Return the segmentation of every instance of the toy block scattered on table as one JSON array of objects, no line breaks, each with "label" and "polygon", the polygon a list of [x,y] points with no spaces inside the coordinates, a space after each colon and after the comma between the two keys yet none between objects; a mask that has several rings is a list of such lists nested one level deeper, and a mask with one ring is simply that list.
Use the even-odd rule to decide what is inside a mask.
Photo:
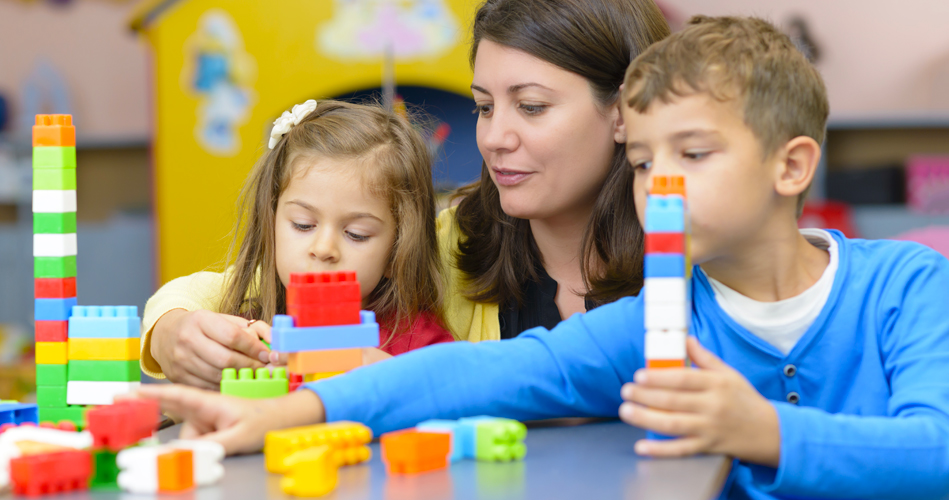
[{"label": "toy block scattered on table", "polygon": [[341,452],[337,456],[341,465],[352,465],[369,460],[370,452],[368,445],[372,439],[372,431],[366,426],[357,422],[340,421],[331,423],[321,424],[267,432],[265,436],[264,452],[266,469],[273,473],[283,473],[288,470],[284,462],[290,455],[302,450],[325,445]]},{"label": "toy block scattered on table", "polygon": [[459,419],[456,433],[463,457],[484,461],[499,461],[522,460],[526,454],[526,447],[523,441],[526,437],[527,431],[526,426],[516,420],[485,416]]},{"label": "toy block scattered on table", "polygon": [[242,368],[239,372],[232,368],[223,370],[221,384],[221,394],[253,399],[270,398],[287,394],[289,390],[289,382],[287,378],[286,368],[275,368],[272,376],[268,368],[260,368],[255,372],[249,368]]},{"label": "toy block scattered on table", "polygon": [[0,424],[4,424],[8,423],[12,424],[19,425],[25,422],[31,422],[35,424],[39,423],[38,412],[38,406],[35,404],[21,403],[2,403],[0,406]]},{"label": "toy block scattered on table", "polygon": [[10,474],[14,494],[33,497],[49,494],[83,490],[87,490],[92,464],[90,452],[82,450],[71,450],[45,454],[24,456],[12,459],[10,463]]},{"label": "toy block scattered on table", "polygon": [[123,449],[151,436],[158,428],[160,417],[159,406],[157,402],[149,400],[124,400],[114,404],[91,409],[86,413],[87,428],[94,438],[94,446],[98,448],[106,448],[112,451],[118,451]]},{"label": "toy block scattered on table", "polygon": [[362,350],[357,348],[351,349],[334,349],[294,352],[289,353],[287,368],[289,372],[304,374],[316,373],[345,372],[362,366]]},{"label": "toy block scattered on table", "polygon": [[417,430],[428,432],[440,432],[450,435],[450,445],[449,462],[455,462],[464,459],[465,457],[463,448],[458,440],[459,434],[459,429],[460,425],[458,421],[452,420],[442,420],[434,419],[419,423],[416,427]]},{"label": "toy block scattered on table", "polygon": [[273,320],[272,335],[272,350],[288,353],[326,349],[347,349],[379,346],[379,327],[375,320],[375,314],[370,311],[360,311],[360,325],[342,325],[315,327],[295,327],[293,318],[285,315],[276,315]]},{"label": "toy block scattered on table", "polygon": [[191,450],[171,449],[157,456],[158,484],[158,492],[178,492],[187,490],[194,487],[194,477],[193,454]]},{"label": "toy block scattered on table", "polygon": [[113,490],[118,489],[117,479],[119,471],[116,461],[117,453],[107,450],[97,450],[92,452],[92,459],[93,465],[92,474],[89,483],[90,489],[95,490]]},{"label": "toy block scattered on table", "polygon": [[[207,441],[176,440],[164,445],[127,448],[118,453],[116,463],[120,470],[116,481],[120,488],[131,493],[141,494],[165,492],[173,493],[195,486],[203,486],[216,483],[223,477],[224,469],[220,462],[224,456],[224,449],[220,444]],[[188,462],[186,456],[190,456],[190,466]]]},{"label": "toy block scattered on table", "polygon": [[450,449],[450,436],[440,432],[423,432],[413,428],[405,430],[387,433],[381,436],[380,441],[382,458],[390,474],[414,474],[427,472],[448,467],[448,457]]},{"label": "toy block scattered on table", "polygon": [[323,445],[292,453],[285,461],[287,474],[281,479],[280,485],[283,492],[294,496],[311,497],[322,496],[333,490],[337,486],[339,466],[334,456],[334,451],[331,447]]},{"label": "toy block scattered on table", "polygon": [[226,454],[223,446],[216,442],[201,440],[173,440],[165,446],[170,448],[191,451],[193,458],[193,483],[197,486],[204,486],[213,484],[219,481],[224,475],[224,468],[221,462]]}]

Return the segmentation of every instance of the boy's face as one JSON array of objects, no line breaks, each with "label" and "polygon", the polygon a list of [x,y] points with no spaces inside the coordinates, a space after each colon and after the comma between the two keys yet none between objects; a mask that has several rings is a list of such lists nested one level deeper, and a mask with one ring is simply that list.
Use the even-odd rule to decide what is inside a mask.
[{"label": "boy's face", "polygon": [[623,104],[621,108],[627,131],[627,157],[630,165],[635,169],[634,196],[640,224],[645,222],[646,199],[654,176],[685,176],[686,192],[691,218],[693,263],[700,264],[719,258],[737,257],[744,251],[752,251],[757,237],[762,237],[777,210],[780,197],[775,193],[775,183],[779,170],[772,158],[764,159],[760,142],[744,122],[740,105],[734,101],[721,102],[704,93],[696,93],[683,97],[675,97],[668,104],[657,100],[642,114]]}]

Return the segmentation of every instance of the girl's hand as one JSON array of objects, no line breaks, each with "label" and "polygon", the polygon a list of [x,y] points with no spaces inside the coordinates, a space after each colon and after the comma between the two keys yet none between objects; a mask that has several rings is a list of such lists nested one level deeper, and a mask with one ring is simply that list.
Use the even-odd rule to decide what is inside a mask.
[{"label": "girl's hand", "polygon": [[184,422],[179,435],[180,439],[205,439],[217,442],[223,445],[228,455],[258,452],[263,448],[265,434],[271,430],[321,423],[325,421],[325,414],[319,397],[312,391],[303,389],[282,397],[267,399],[249,399],[227,396],[180,385],[145,384],[135,393],[135,397],[158,400],[164,410]]},{"label": "girl's hand", "polygon": [[701,369],[680,369],[640,370],[635,375],[635,383],[628,383],[623,386],[621,394],[625,401],[619,409],[620,418],[629,424],[665,435],[681,437],[669,440],[639,440],[634,449],[640,454],[661,457],[685,456],[701,453],[725,454],[753,463],[774,467],[778,466],[780,458],[780,434],[777,412],[769,401],[761,395],[743,376],[701,345],[693,336],[686,339],[689,358]]},{"label": "girl's hand", "polygon": [[264,330],[269,334],[269,328],[263,322],[256,322],[251,325],[243,318],[201,310],[191,312],[178,308],[163,315],[155,325],[151,338],[150,352],[170,381],[216,390],[221,380],[221,371],[225,368],[262,368],[268,359],[269,351],[259,339]]}]

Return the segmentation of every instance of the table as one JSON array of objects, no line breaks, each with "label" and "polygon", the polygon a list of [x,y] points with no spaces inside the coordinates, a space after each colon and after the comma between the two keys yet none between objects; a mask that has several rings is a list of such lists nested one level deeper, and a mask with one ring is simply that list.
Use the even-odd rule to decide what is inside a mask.
[{"label": "table", "polygon": [[[368,463],[340,469],[337,490],[321,498],[329,500],[363,499],[368,498],[389,500],[482,499],[500,500],[529,499],[709,499],[718,495],[731,467],[731,459],[721,456],[703,456],[684,459],[645,459],[633,453],[633,443],[646,435],[644,431],[614,420],[580,424],[576,419],[531,424],[526,442],[528,453],[524,462],[500,463],[484,463],[468,460],[457,462],[448,469],[414,476],[387,476],[379,456],[378,442],[371,445],[373,456]],[[262,454],[225,458],[225,477],[218,486],[201,488],[188,494],[165,498],[205,500],[278,499],[293,498],[282,493],[279,483],[282,476],[266,473]],[[148,496],[98,492],[83,493],[42,498],[69,499],[148,499]],[[159,432],[162,442],[177,437],[179,425]]]}]

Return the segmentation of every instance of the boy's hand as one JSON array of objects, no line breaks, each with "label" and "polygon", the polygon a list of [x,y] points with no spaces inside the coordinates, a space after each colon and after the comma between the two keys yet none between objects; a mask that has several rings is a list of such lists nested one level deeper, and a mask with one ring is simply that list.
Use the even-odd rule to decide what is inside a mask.
[{"label": "boy's hand", "polygon": [[265,435],[270,430],[320,423],[325,420],[322,404],[318,396],[310,390],[301,390],[282,397],[267,399],[246,399],[223,395],[180,385],[148,384],[141,386],[133,397],[158,400],[163,410],[184,421],[179,435],[180,439],[205,439],[218,442],[223,445],[228,455],[257,452],[262,449]]},{"label": "boy's hand", "polygon": [[674,457],[705,453],[725,454],[753,463],[777,467],[780,459],[780,434],[777,413],[771,403],[759,393],[743,376],[701,345],[695,337],[687,338],[687,350],[692,362],[701,369],[676,369],[640,370],[635,375],[635,383],[628,383],[623,386],[621,394],[625,401],[619,409],[620,418],[629,424],[665,435],[682,437],[669,440],[639,440],[635,446],[636,453],[660,457]]},{"label": "boy's hand", "polygon": [[269,337],[269,328],[264,322],[255,322],[251,325],[243,318],[201,310],[190,312],[179,308],[166,313],[156,324],[151,336],[150,352],[170,381],[216,390],[221,378],[221,371],[225,368],[260,368],[267,362],[269,351],[259,339],[265,330]]}]

